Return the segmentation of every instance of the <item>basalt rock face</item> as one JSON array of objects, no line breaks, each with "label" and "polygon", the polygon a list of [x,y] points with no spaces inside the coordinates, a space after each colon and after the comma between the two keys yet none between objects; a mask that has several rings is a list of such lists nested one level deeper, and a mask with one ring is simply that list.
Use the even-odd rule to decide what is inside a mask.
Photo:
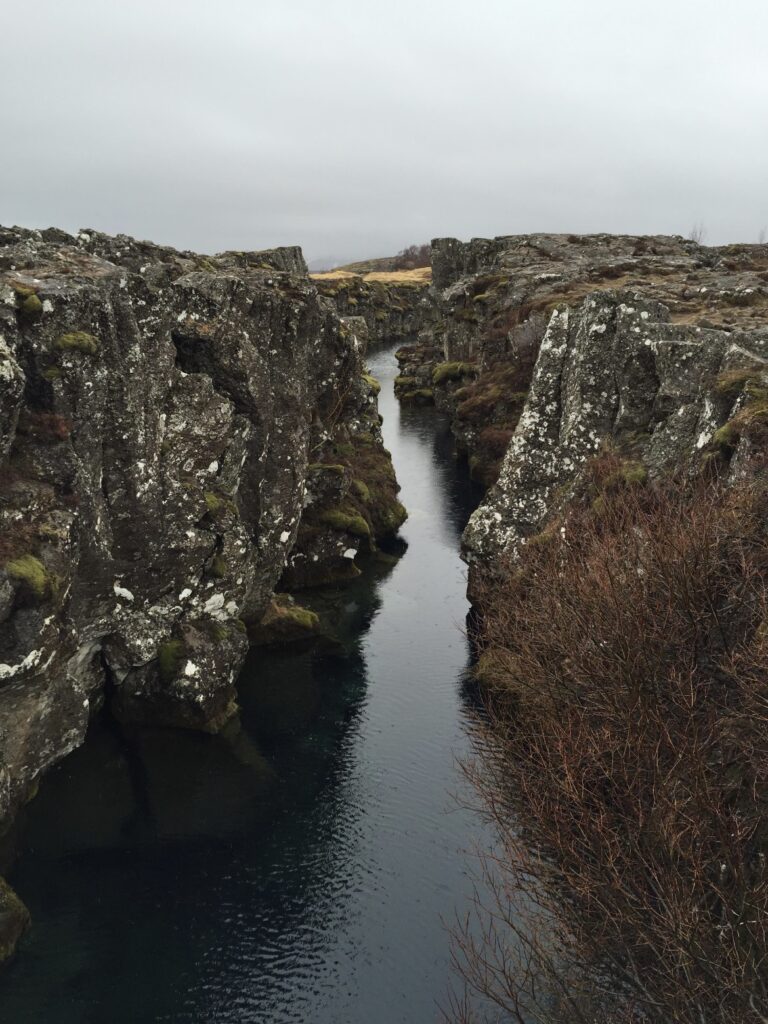
[{"label": "basalt rock face", "polygon": [[[392,471],[380,437],[374,386],[363,375],[362,344],[310,281],[299,249],[202,257],[120,237],[0,229],[0,828],[33,790],[40,773],[82,742],[91,712],[107,700],[122,720],[216,730],[235,712],[234,680],[247,648],[244,619],[258,621],[297,546],[313,473],[308,466],[327,460],[337,444],[363,443]],[[352,562],[363,541],[353,522],[315,525],[315,576]],[[373,524],[364,538],[369,548],[386,531]]]},{"label": "basalt rock face", "polygon": [[738,475],[765,441],[763,429],[768,413],[768,327],[747,331],[726,331],[672,323],[667,306],[634,293],[601,292],[592,295],[575,310],[564,306],[553,313],[540,348],[529,393],[501,469],[499,480],[470,520],[464,536],[464,552],[474,574],[493,573],[568,504],[578,487],[587,461],[607,446],[620,457],[628,479],[660,479],[671,475],[699,472],[707,461],[717,459],[721,471]]},{"label": "basalt rock face", "polygon": [[370,350],[394,342],[415,339],[421,331],[431,323],[434,316],[434,303],[427,281],[399,282],[388,282],[384,280],[365,280],[362,276],[352,275],[336,277],[325,275],[317,275],[316,282],[319,292],[332,300],[341,316],[355,316],[364,318],[367,326]]},{"label": "basalt rock face", "polygon": [[403,356],[403,375],[408,386],[399,388],[401,395],[430,388],[434,402],[450,412],[458,445],[469,454],[474,477],[489,486],[497,478],[503,455],[524,404],[538,349],[553,310],[563,303],[577,309],[592,293],[609,289],[629,291],[666,305],[672,323],[733,332],[757,329],[766,322],[768,307],[768,246],[738,245],[710,248],[676,236],[554,235],[538,234],[472,240],[438,239],[432,243],[433,285],[437,310],[435,322]]}]

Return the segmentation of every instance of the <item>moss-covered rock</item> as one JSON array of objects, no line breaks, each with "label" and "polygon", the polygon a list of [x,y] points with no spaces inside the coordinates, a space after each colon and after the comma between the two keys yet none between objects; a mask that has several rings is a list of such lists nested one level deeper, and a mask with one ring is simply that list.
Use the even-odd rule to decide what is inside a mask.
[{"label": "moss-covered rock", "polygon": [[399,395],[400,401],[404,404],[429,405],[434,403],[434,391],[430,388],[416,388],[409,390],[404,390]]},{"label": "moss-covered rock", "polygon": [[179,673],[183,664],[187,657],[187,648],[183,641],[175,639],[162,643],[158,649],[158,671],[161,681],[166,684],[171,682]]},{"label": "moss-covered rock", "polygon": [[381,392],[381,384],[377,379],[370,374],[364,372],[363,379],[373,393],[377,395]]},{"label": "moss-covered rock", "polygon": [[62,334],[54,341],[54,347],[61,351],[69,352],[74,351],[93,356],[97,354],[99,350],[99,342],[97,338],[91,334],[79,331]]},{"label": "moss-covered rock", "polygon": [[235,503],[228,497],[216,493],[212,491],[206,491],[203,496],[208,514],[215,520],[222,518],[228,513],[235,514],[237,511]]},{"label": "moss-covered rock", "polygon": [[432,382],[435,386],[460,379],[469,376],[474,376],[478,370],[475,364],[467,362],[445,362],[437,365],[432,372]]},{"label": "moss-covered rock", "polygon": [[14,955],[19,941],[29,925],[30,917],[28,910],[14,891],[2,877],[0,877],[0,967]]},{"label": "moss-covered rock", "polygon": [[16,297],[16,306],[21,322],[33,322],[37,320],[42,316],[43,308],[42,303],[34,288],[20,284],[12,281],[10,286],[14,289]]},{"label": "moss-covered rock", "polygon": [[369,537],[371,532],[370,526],[363,516],[350,509],[337,508],[324,510],[318,517],[320,523],[334,530],[347,532],[360,537]]},{"label": "moss-covered rock", "polygon": [[358,498],[366,504],[369,504],[371,500],[371,494],[370,489],[364,481],[356,479],[352,481],[352,490]]},{"label": "moss-covered rock", "polygon": [[222,578],[226,576],[228,571],[228,564],[225,557],[219,553],[212,560],[209,569],[209,575],[210,575],[216,578]]},{"label": "moss-covered rock", "polygon": [[316,639],[319,630],[320,620],[316,613],[296,603],[290,595],[281,593],[274,596],[259,622],[249,624],[248,632],[252,644],[256,646],[278,646]]},{"label": "moss-covered rock", "polygon": [[42,600],[49,594],[51,587],[51,580],[42,562],[32,554],[25,554],[8,562],[5,566],[6,571],[11,578],[21,583],[28,592],[38,600]]}]

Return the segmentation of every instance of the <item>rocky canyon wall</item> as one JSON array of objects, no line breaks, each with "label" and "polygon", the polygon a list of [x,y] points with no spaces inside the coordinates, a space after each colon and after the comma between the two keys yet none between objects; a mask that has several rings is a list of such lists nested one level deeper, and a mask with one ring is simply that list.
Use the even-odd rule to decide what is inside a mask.
[{"label": "rocky canyon wall", "polygon": [[376,402],[377,384],[363,372],[364,323],[340,320],[332,303],[318,294],[298,248],[205,257],[99,233],[0,229],[0,826],[7,824],[45,770],[82,742],[92,712],[107,702],[120,720],[215,730],[236,713],[234,682],[248,645],[247,626],[260,621],[277,585],[298,586],[355,575],[355,557],[398,528],[404,517],[389,456],[382,446]]}]

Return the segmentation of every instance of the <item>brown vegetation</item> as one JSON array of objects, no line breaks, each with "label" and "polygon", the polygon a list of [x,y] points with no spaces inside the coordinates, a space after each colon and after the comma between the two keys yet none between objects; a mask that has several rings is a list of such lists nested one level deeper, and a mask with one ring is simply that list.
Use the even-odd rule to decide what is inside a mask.
[{"label": "brown vegetation", "polygon": [[429,243],[418,245],[411,245],[400,251],[394,259],[392,265],[392,270],[410,270],[429,267],[431,263],[431,247]]},{"label": "brown vegetation", "polygon": [[[488,718],[470,774],[499,837],[498,852],[486,859],[488,891],[475,927],[459,928],[455,959],[470,991],[484,995],[505,1020],[602,1024],[745,1024],[768,1019],[768,633],[768,485],[762,475],[729,490],[716,480],[651,488],[610,454],[596,463],[580,507],[524,546],[522,558],[482,593],[481,670],[489,685]],[[468,1022],[467,1002],[455,1000],[451,1017]]]}]

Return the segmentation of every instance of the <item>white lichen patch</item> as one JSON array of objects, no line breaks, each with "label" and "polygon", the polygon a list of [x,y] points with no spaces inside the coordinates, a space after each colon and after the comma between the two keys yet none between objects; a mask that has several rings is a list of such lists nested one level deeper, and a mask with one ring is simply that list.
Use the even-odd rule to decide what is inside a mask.
[{"label": "white lichen patch", "polygon": [[113,590],[115,595],[130,602],[134,602],[134,596],[131,591],[121,586],[117,580],[113,584]]}]

